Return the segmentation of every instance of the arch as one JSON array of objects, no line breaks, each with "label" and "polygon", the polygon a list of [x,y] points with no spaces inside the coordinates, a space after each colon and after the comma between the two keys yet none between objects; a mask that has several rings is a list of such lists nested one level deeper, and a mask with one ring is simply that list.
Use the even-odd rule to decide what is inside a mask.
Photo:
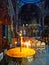
[{"label": "arch", "polygon": [[17,1],[18,7],[18,13],[21,9],[21,7],[25,5],[31,3],[29,4],[33,4],[39,7],[40,8],[41,3],[45,0],[19,0]]},{"label": "arch", "polygon": [[[39,12],[41,12],[39,7],[36,5],[32,3],[27,3],[29,4],[26,4],[22,6],[20,12],[19,10],[19,14],[18,17],[20,21],[21,19],[21,24],[24,24],[22,23],[27,24],[33,23],[32,22],[32,20],[36,21],[37,20],[37,22],[40,16],[39,14],[42,14]],[[35,19],[36,17],[36,20]]]},{"label": "arch", "polygon": [[20,8],[24,5],[29,3],[34,4],[38,6],[42,3],[41,2],[45,1],[43,0],[18,0],[18,5],[19,3]]}]

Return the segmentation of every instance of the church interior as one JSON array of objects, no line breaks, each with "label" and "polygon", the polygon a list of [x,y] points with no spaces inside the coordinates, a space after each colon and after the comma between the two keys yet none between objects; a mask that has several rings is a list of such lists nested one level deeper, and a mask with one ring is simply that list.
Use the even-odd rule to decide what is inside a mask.
[{"label": "church interior", "polygon": [[0,0],[0,65],[49,65],[49,0]]}]

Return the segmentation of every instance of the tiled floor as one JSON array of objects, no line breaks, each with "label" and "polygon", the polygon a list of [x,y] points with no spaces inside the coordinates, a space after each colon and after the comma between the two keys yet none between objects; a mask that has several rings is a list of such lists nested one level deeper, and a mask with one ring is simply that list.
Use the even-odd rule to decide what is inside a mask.
[{"label": "tiled floor", "polygon": [[35,60],[29,65],[49,65],[49,47],[48,45],[45,51],[46,52],[40,53],[37,54]]}]

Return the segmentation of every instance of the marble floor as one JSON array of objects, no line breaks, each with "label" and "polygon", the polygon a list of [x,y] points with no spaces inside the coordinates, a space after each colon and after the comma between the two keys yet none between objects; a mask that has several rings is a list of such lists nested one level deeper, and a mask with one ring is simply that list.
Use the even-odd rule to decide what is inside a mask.
[{"label": "marble floor", "polygon": [[28,65],[49,65],[49,46],[47,46],[45,50],[41,53],[40,52],[36,54],[35,60],[30,64]]}]

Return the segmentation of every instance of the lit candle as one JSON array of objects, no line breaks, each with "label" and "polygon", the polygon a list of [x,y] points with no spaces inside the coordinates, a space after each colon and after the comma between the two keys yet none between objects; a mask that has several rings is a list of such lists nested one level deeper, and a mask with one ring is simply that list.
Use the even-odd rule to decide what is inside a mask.
[{"label": "lit candle", "polygon": [[20,34],[21,41],[20,44],[20,53],[22,50],[22,45],[21,47],[22,41],[22,34]]}]

